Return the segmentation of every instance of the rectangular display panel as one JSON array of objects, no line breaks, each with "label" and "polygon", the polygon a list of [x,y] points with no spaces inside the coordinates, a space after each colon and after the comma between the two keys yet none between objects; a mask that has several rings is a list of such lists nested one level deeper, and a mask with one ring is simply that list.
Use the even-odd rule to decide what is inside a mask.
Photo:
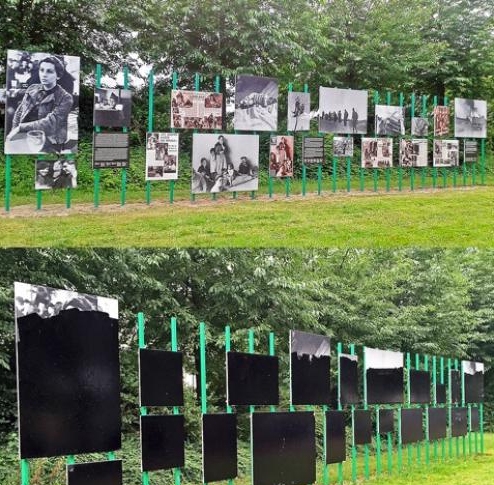
[{"label": "rectangular display panel", "polygon": [[424,440],[423,419],[423,414],[421,409],[401,409],[401,429],[402,443],[404,444],[413,443]]},{"label": "rectangular display panel", "polygon": [[450,122],[449,120],[450,114],[450,110],[448,106],[436,106],[433,113],[434,115],[434,136],[437,137],[447,136],[449,132],[449,126]]},{"label": "rectangular display panel", "polygon": [[172,128],[181,128],[201,130],[222,130],[222,117],[223,95],[222,93],[196,91],[178,90],[173,89],[171,93],[171,110],[170,119]]},{"label": "rectangular display panel", "polygon": [[185,436],[183,415],[174,415],[148,416],[141,416],[141,456],[142,460],[141,465],[142,471],[147,471],[176,468],[184,466],[184,446]]},{"label": "rectangular display panel", "polygon": [[237,419],[236,414],[202,414],[202,447],[203,469],[203,483],[207,483],[224,480],[233,479],[237,476]]},{"label": "rectangular display panel", "polygon": [[93,161],[92,165],[93,169],[104,168],[129,168],[130,158],[129,146],[130,140],[129,133],[107,132],[94,132],[93,137]]},{"label": "rectangular display panel", "polygon": [[365,361],[365,366],[367,378],[367,400],[368,404],[386,404],[403,403],[403,377],[404,373],[403,366],[403,355],[401,352],[387,351],[365,347],[364,349]]},{"label": "rectangular display panel", "polygon": [[410,398],[412,403],[422,403],[426,404],[431,402],[431,380],[430,373],[427,371],[415,370],[411,369],[409,373],[410,385]]},{"label": "rectangular display panel", "polygon": [[433,142],[433,167],[440,167],[459,166],[459,144],[458,140],[452,140],[435,139]]},{"label": "rectangular display panel", "polygon": [[379,409],[379,433],[384,434],[390,432],[391,434],[394,430],[394,411],[391,409]]},{"label": "rectangular display panel", "polygon": [[375,133],[380,136],[383,135],[396,136],[405,134],[405,126],[404,122],[405,118],[405,108],[401,106],[381,105],[375,105]]},{"label": "rectangular display panel", "polygon": [[340,354],[339,360],[338,381],[340,402],[342,405],[355,404],[359,404],[358,381],[358,357],[355,355]]},{"label": "rectangular display panel", "polygon": [[460,371],[455,370],[451,370],[450,374],[451,382],[450,392],[451,398],[451,403],[459,403],[461,400],[461,378]]},{"label": "rectangular display panel", "polygon": [[287,127],[287,131],[308,131],[310,128],[310,122],[311,118],[310,113],[310,93],[300,92],[288,92],[288,104]]},{"label": "rectangular display panel", "polygon": [[305,165],[315,165],[324,163],[325,159],[324,137],[303,137],[302,148],[302,160]]},{"label": "rectangular display panel", "polygon": [[400,166],[405,167],[426,167],[428,164],[428,139],[402,139],[400,142]]},{"label": "rectangular display panel", "polygon": [[131,91],[127,89],[111,88],[96,88],[94,95],[93,125],[105,127],[129,127],[131,119]]},{"label": "rectangular display panel", "polygon": [[392,138],[362,138],[361,161],[361,168],[390,168],[393,164],[393,142]]},{"label": "rectangular display panel", "polygon": [[348,137],[334,136],[333,139],[333,157],[347,157],[349,158],[353,157],[354,151],[354,142],[353,137],[347,136]]},{"label": "rectangular display panel", "polygon": [[293,163],[294,159],[294,136],[282,135],[280,136],[271,136],[270,139],[269,168],[269,176],[281,178],[286,177],[293,177],[293,173],[294,167]]},{"label": "rectangular display panel", "polygon": [[178,179],[179,147],[179,133],[148,132],[146,136],[146,174],[145,179],[150,181],[157,180],[174,180]]},{"label": "rectangular display panel", "polygon": [[20,283],[15,283],[17,373],[19,420],[20,458],[33,458],[116,450],[121,447],[120,382],[118,328],[118,304],[116,300],[51,288]]},{"label": "rectangular display panel", "polygon": [[359,445],[371,443],[372,439],[372,425],[371,412],[366,410],[356,410],[354,413],[354,434],[355,444]]},{"label": "rectangular display panel", "polygon": [[300,331],[290,331],[290,380],[291,404],[330,404],[331,400],[330,383],[330,341],[329,337],[322,336]]},{"label": "rectangular display panel", "polygon": [[77,187],[77,170],[76,161],[63,158],[59,158],[51,160],[43,159],[36,160],[35,169],[36,173],[35,184],[35,190],[64,189]]},{"label": "rectangular display panel", "polygon": [[139,372],[140,384],[139,388],[140,402],[140,406],[182,406],[184,402],[183,395],[183,380],[182,365],[183,357],[181,352],[176,352],[148,349],[139,349]]},{"label": "rectangular display panel", "polygon": [[447,412],[446,408],[429,408],[428,412],[429,426],[429,440],[432,441],[442,439],[447,437]]},{"label": "rectangular display panel", "polygon": [[76,464],[71,464],[66,466],[67,484],[70,485],[122,485],[122,460],[113,460],[111,461],[107,461]]},{"label": "rectangular display panel", "polygon": [[454,123],[455,137],[474,138],[486,138],[487,132],[487,102],[484,100],[479,100],[459,98],[455,98],[455,116]]},{"label": "rectangular display panel", "polygon": [[305,485],[315,483],[316,479],[316,456],[315,421],[313,412],[281,412],[277,413],[252,413],[251,418],[251,430],[253,465],[253,485]]},{"label": "rectangular display panel", "polygon": [[480,431],[480,417],[479,408],[475,407],[471,407],[471,426],[470,431],[475,432]]},{"label": "rectangular display panel", "polygon": [[465,436],[468,431],[468,423],[467,408],[456,408],[454,406],[451,410],[451,436],[454,437]]},{"label": "rectangular display panel", "polygon": [[345,421],[345,413],[342,411],[328,411],[325,413],[326,425],[326,464],[340,463],[346,460],[346,444]]},{"label": "rectangular display panel", "polygon": [[274,356],[233,352],[227,352],[227,401],[229,405],[277,405],[279,401],[278,376],[278,357]]},{"label": "rectangular display panel", "polygon": [[462,367],[464,375],[465,389],[465,399],[466,403],[479,403],[484,401],[484,364],[478,362],[462,361]]},{"label": "rectangular display panel", "polygon": [[445,404],[447,401],[446,395],[447,395],[446,391],[447,387],[445,384],[437,383],[436,384],[436,402],[439,404]]}]

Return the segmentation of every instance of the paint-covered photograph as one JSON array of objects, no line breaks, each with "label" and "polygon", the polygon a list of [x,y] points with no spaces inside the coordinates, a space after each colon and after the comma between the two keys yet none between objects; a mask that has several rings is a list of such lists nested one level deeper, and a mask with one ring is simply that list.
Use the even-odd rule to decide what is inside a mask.
[{"label": "paint-covered photograph", "polygon": [[222,116],[223,94],[219,93],[181,90],[172,90],[171,97],[171,110],[170,119],[172,128],[180,128],[204,130],[222,129]]},{"label": "paint-covered photograph", "polygon": [[78,129],[80,62],[79,57],[41,53],[32,53],[20,50],[7,50],[5,102],[5,154],[35,154],[54,153],[61,154],[77,152]]},{"label": "paint-covered photograph", "polygon": [[212,192],[254,191],[258,189],[259,169],[259,135],[223,134],[194,134],[192,148],[192,170],[191,191],[195,193]]},{"label": "paint-covered photograph", "polygon": [[176,180],[178,177],[178,162],[179,140],[179,133],[148,132],[146,140],[146,180]]},{"label": "paint-covered photograph", "polygon": [[355,134],[366,134],[367,128],[368,92],[364,90],[341,89],[337,88],[320,87],[319,92],[319,131],[324,133]]},{"label": "paint-covered photograph", "polygon": [[236,80],[235,93],[235,103],[234,124],[235,130],[254,131],[276,131],[278,124],[278,83],[277,79],[273,78],[243,75],[239,75]]}]

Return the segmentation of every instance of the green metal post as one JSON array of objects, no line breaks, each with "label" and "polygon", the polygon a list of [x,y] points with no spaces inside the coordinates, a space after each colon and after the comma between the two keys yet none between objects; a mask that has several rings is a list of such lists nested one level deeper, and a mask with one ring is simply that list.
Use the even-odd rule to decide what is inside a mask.
[{"label": "green metal post", "polygon": [[[127,169],[123,167],[121,174],[121,206],[124,206],[126,202],[127,176]],[[124,79],[124,89],[129,89],[129,70],[126,64],[123,71]],[[123,127],[122,130],[123,134],[128,132],[128,127]]]},{"label": "green metal post", "polygon": [[[275,336],[274,332],[270,332],[269,335],[269,355],[271,356],[275,356]],[[274,405],[271,405],[270,407],[270,411],[274,413],[276,409]]]},{"label": "green metal post", "polygon": [[480,453],[484,455],[484,408],[483,403],[479,403],[479,411],[480,431]]},{"label": "green metal post", "polygon": [[[93,169],[94,177],[94,190],[93,199],[94,207],[97,208],[99,207],[100,189],[100,168],[95,168],[97,169]],[[96,88],[100,88],[101,86],[102,69],[101,64],[96,64],[95,80],[95,84]],[[94,131],[97,133],[101,131],[100,126],[95,126]]]},{"label": "green metal post", "polygon": [[380,406],[376,404],[375,408],[376,416],[376,473],[378,477],[381,473],[381,439],[379,430],[380,422],[380,418],[379,414]]},{"label": "green metal post", "polygon": [[[391,171],[389,167],[387,167],[385,168],[386,188],[386,192],[388,192],[390,191]],[[386,100],[386,104],[389,106],[391,103],[391,92],[388,91],[387,93]]]},{"label": "green metal post", "polygon": [[318,195],[321,195],[322,189],[322,165],[320,164],[318,164],[317,181],[317,191]]},{"label": "green metal post", "polygon": [[[254,353],[254,348],[255,342],[254,335],[254,331],[253,329],[249,329],[248,334],[248,352],[252,354]],[[255,409],[255,407],[254,406],[250,406],[249,409],[250,409],[250,413],[253,413]]]},{"label": "green metal post", "polygon": [[[445,361],[444,357],[440,357],[440,381],[441,385],[444,385],[445,383],[444,375],[445,371]],[[446,448],[445,450],[446,445],[445,438],[441,439],[441,455],[443,462],[446,456]]]},{"label": "green metal post", "polygon": [[21,459],[20,467],[21,469],[21,485],[29,485],[30,481],[30,470],[29,463],[27,459]]},{"label": "green metal post", "polygon": [[[402,191],[403,177],[403,169],[401,165],[401,163],[398,168],[398,187],[399,191]],[[401,91],[399,94],[399,106],[403,108],[404,98],[403,94]],[[399,143],[401,143],[401,135],[399,138]]]},{"label": "green metal post", "polygon": [[[421,116],[423,117],[427,117],[427,97],[426,95],[422,95],[422,103]],[[425,167],[421,167],[421,189],[425,189],[425,180],[427,168]]]},{"label": "green metal post", "polygon": [[[176,317],[172,317],[170,321],[171,345],[171,349],[174,353],[178,351],[177,323]],[[181,481],[181,472],[180,468],[173,468],[174,481],[175,485],[180,485]],[[175,406],[173,408],[173,414],[176,415],[180,414],[179,407]]]},{"label": "green metal post", "polygon": [[452,362],[450,357],[447,361],[448,375],[448,386],[449,390],[448,403],[448,419],[450,431],[449,438],[449,458],[452,458],[453,452],[452,446],[453,446],[451,434],[452,426],[452,381],[451,376]]},{"label": "green metal post", "polygon": [[[378,170],[377,168],[373,168],[373,188],[374,192],[377,192],[378,188]],[[375,91],[374,94],[374,105],[378,105],[380,101],[379,91]],[[375,129],[374,130],[374,135],[376,138],[377,134],[377,133]]]},{"label": "green metal post", "polygon": [[290,197],[290,177],[285,177],[285,195],[287,198]]},{"label": "green metal post", "polygon": [[[429,430],[429,415],[428,417],[429,404],[425,404],[425,435],[426,439],[425,448],[425,463],[428,467],[430,463],[430,453]],[[426,354],[424,357],[424,370],[429,372],[429,359]]]},{"label": "green metal post", "polygon": [[[338,371],[338,379],[337,402],[337,406],[339,411],[343,410],[342,409],[341,398],[340,388],[341,390],[340,374]],[[343,465],[340,461],[337,466],[338,481],[338,485],[343,483]],[[339,359],[342,352],[343,347],[341,342],[337,342],[337,357],[339,363]]]},{"label": "green metal post", "polygon": [[[174,202],[175,180],[170,180],[169,187],[169,201],[172,205]],[[177,72],[174,71],[172,74],[172,88],[173,90],[177,89],[178,85],[178,76]],[[172,134],[173,132],[174,134],[175,130],[173,127],[171,130]]]},{"label": "green metal post", "polygon": [[346,187],[348,194],[351,190],[351,165],[352,159],[349,157],[347,157],[346,160]]},{"label": "green metal post", "polygon": [[[436,188],[437,186],[437,180],[438,172],[437,167],[433,167],[432,174],[433,172],[433,178],[432,182],[433,188]],[[434,109],[438,106],[438,97],[436,94],[433,99],[433,103]]]},{"label": "green metal post", "polygon": [[[357,448],[356,448],[354,432],[355,426],[355,405],[351,404],[352,427],[352,446],[351,450],[352,460],[352,481],[355,482],[357,481]],[[355,356],[355,344],[350,344],[350,354]]]},{"label": "green metal post", "polygon": [[481,139],[480,160],[481,185],[485,185],[486,181],[486,169],[485,165],[486,153],[486,146],[485,139]]},{"label": "green metal post", "polygon": [[333,193],[335,193],[337,188],[337,159],[335,156],[332,161],[332,189]]},{"label": "green metal post", "polygon": [[[411,356],[409,352],[407,352],[406,355],[406,369],[408,378],[407,381],[407,386],[406,390],[407,398],[407,408],[411,408],[411,395],[410,378],[411,360]],[[412,459],[412,449],[410,444],[407,444],[407,461],[408,467],[410,467]]]},{"label": "green metal post", "polygon": [[5,158],[6,167],[5,168],[5,211],[8,212],[10,211],[11,203],[11,176],[12,168],[11,159],[11,155],[6,155]]},{"label": "green metal post", "polygon": [[[145,321],[144,314],[140,311],[137,316],[138,332],[138,344],[140,350],[146,348],[145,339]],[[141,473],[141,477],[142,485],[149,485],[149,472],[143,471]],[[145,416],[148,414],[147,407],[141,405],[140,410],[140,415]]]},{"label": "green metal post", "polygon": [[[363,406],[364,410],[368,410],[367,391],[367,379],[365,367],[366,365],[365,351],[364,349],[363,360]],[[369,457],[369,445],[364,443],[364,475],[366,479],[369,479],[370,474]]]},{"label": "green metal post", "polygon": [[42,192],[41,190],[37,190],[36,193],[36,210],[41,210],[42,206]]},{"label": "green metal post", "polygon": [[207,414],[207,407],[206,376],[206,328],[204,322],[200,322],[200,330],[199,328],[200,336],[200,360],[201,382],[201,410],[202,414]]},{"label": "green metal post", "polygon": [[[225,353],[229,352],[231,348],[231,332],[230,327],[228,324],[225,328]],[[233,412],[232,408],[228,403],[226,406],[226,411],[229,415]],[[233,485],[234,482],[233,479],[228,479],[228,485]]]},{"label": "green metal post", "polygon": [[[417,457],[417,461],[419,465],[421,462],[421,445],[420,441],[416,443]],[[415,354],[415,369],[420,370],[420,356],[419,354]]]},{"label": "green metal post", "polygon": [[[153,132],[154,110],[154,74],[153,70],[151,70],[148,77],[148,132]],[[148,179],[146,182],[146,202],[148,206],[151,201],[151,183]]]},{"label": "green metal post", "polygon": [[[433,355],[432,360],[432,398],[433,408],[437,407],[437,357]],[[438,452],[437,444],[437,440],[434,440],[433,445],[433,454],[434,460],[437,460]],[[429,434],[427,438],[429,441]]]},{"label": "green metal post", "polygon": [[[306,192],[307,174],[307,169],[305,163],[303,163],[302,166],[302,195],[305,196],[306,196]],[[272,197],[272,188],[271,186],[270,197]]]}]

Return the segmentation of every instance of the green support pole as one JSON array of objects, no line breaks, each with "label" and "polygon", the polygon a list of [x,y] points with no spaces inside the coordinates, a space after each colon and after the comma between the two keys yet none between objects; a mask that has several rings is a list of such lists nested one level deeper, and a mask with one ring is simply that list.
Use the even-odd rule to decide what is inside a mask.
[{"label": "green support pole", "polygon": [[376,474],[378,477],[381,473],[381,439],[379,430],[380,422],[380,418],[379,414],[380,406],[376,404],[375,408],[376,416]]},{"label": "green support pole", "polygon": [[71,208],[71,188],[67,188],[66,191],[66,208],[69,209]]},{"label": "green support pole", "polygon": [[5,211],[10,213],[11,201],[11,174],[12,170],[11,155],[5,155],[5,165],[6,163],[5,170]]},{"label": "green support pole", "polygon": [[[271,356],[275,356],[275,336],[274,332],[270,332],[269,335],[269,355]],[[277,411],[276,410],[275,406],[273,405],[270,406],[270,411],[273,412]]]},{"label": "green support pole", "polygon": [[[171,349],[174,353],[178,351],[177,323],[177,319],[173,316],[170,321],[171,345]],[[181,472],[180,468],[173,468],[173,472],[174,480],[175,485],[180,485],[181,481]],[[180,410],[177,406],[173,406],[173,414],[176,415],[180,414]]]},{"label": "green support pole", "polygon": [[[255,341],[254,336],[254,331],[253,329],[249,329],[248,334],[248,353],[253,354],[254,352]],[[250,409],[250,413],[253,413],[255,409],[255,407],[251,405],[249,408]]]},{"label": "green support pole", "polygon": [[[327,406],[325,404],[323,407],[323,456],[326,457],[327,453],[327,441],[326,437],[327,435],[327,425],[325,417],[325,414],[327,410]],[[325,463],[325,459],[324,461],[323,470],[323,485],[329,485],[330,480],[329,477],[329,465]]]},{"label": "green support pole", "polygon": [[21,459],[21,465],[20,463],[21,473],[21,485],[29,485],[30,481],[30,470],[29,463],[27,459]]},{"label": "green support pole", "polygon": [[273,196],[274,189],[273,184],[273,177],[270,175],[269,174],[268,181],[268,190],[269,198],[272,198]]},{"label": "green support pole", "polygon": [[479,411],[480,431],[480,453],[484,455],[484,408],[483,403],[479,403]]},{"label": "green support pole", "polygon": [[480,161],[481,185],[485,185],[486,181],[486,175],[485,158],[486,158],[485,154],[486,150],[486,146],[485,139],[481,139]]},{"label": "green support pole", "polygon": [[[411,408],[411,396],[410,377],[411,361],[411,357],[409,352],[407,352],[406,355],[406,369],[408,378],[407,381],[407,386],[406,390],[407,398],[407,408]],[[410,444],[407,444],[407,464],[409,468],[411,466],[412,458],[412,449]]]},{"label": "green support pole", "polygon": [[[305,198],[306,194],[306,190],[307,172],[306,166],[303,162],[302,169],[302,194]],[[270,193],[270,199],[272,196],[272,187]]]},{"label": "green support pole", "polygon": [[362,167],[359,167],[359,188],[361,192],[363,192],[365,188],[365,175],[364,171]]},{"label": "green support pole", "polygon": [[[444,357],[440,357],[440,381],[441,385],[445,384],[444,380],[445,366],[445,362]],[[446,447],[445,438],[441,439],[441,457],[444,462],[446,455],[445,445]]]},{"label": "green support pole", "polygon": [[[145,320],[143,312],[139,312],[137,316],[138,332],[138,343],[139,349],[146,349],[145,338]],[[141,473],[141,477],[142,485],[149,485],[149,472],[143,471]],[[140,410],[140,415],[145,416],[148,414],[147,407],[141,405]]]},{"label": "green support pole", "polygon": [[[174,203],[175,181],[175,180],[170,180],[169,185],[169,203],[172,204]],[[178,83],[178,74],[174,71],[172,74],[172,88],[173,90],[177,89]],[[175,133],[175,129],[173,127],[170,132]]]},{"label": "green support pole", "polygon": [[[386,192],[389,192],[390,190],[391,176],[391,171],[389,167],[386,167],[385,170],[386,188]],[[389,106],[391,103],[391,92],[388,91],[386,97],[386,104]]]},{"label": "green support pole", "polygon": [[[455,442],[456,458],[460,457],[459,456],[459,437],[455,437]],[[457,372],[458,370],[458,359],[455,359],[454,362],[454,367]],[[461,374],[460,377],[460,385],[462,388],[461,383]]]},{"label": "green support pole", "polygon": [[[121,206],[124,206],[126,202],[127,176],[127,169],[123,167],[121,174]],[[129,73],[128,66],[125,64],[123,73],[124,79],[124,89],[129,89]],[[123,127],[122,132],[127,134],[128,130],[128,127]]]},{"label": "green support pole", "polygon": [[398,471],[401,472],[403,465],[402,449],[403,447],[402,443],[401,422],[401,413],[402,407],[398,405],[398,421],[397,425],[398,429],[398,442],[397,459],[397,463]]},{"label": "green support pole", "polygon": [[[437,357],[433,355],[432,360],[432,403],[434,408],[438,407],[437,406]],[[437,460],[438,452],[437,444],[437,440],[434,440],[433,445],[433,454],[434,460]],[[428,435],[427,438],[429,440]]]},{"label": "green support pole", "polygon": [[[426,95],[422,95],[422,101],[421,116],[423,117],[427,117],[427,97]],[[427,169],[426,167],[421,167],[421,189],[425,189],[425,181]]]},{"label": "green support pole", "polygon": [[[425,404],[425,435],[426,439],[425,446],[425,463],[428,468],[430,461],[430,453],[429,430],[429,415],[428,417],[429,404]],[[429,359],[426,354],[424,357],[424,370],[429,372]]]},{"label": "green support pole", "polygon": [[[148,86],[149,84],[148,91],[148,132],[153,132],[154,110],[154,74],[153,70],[151,70],[148,77]],[[146,204],[150,206],[151,198],[151,183],[148,179],[146,182]]]},{"label": "green support pole", "polygon": [[[194,91],[199,91],[200,87],[200,78],[198,73],[195,73],[194,80]],[[190,197],[191,202],[195,201],[195,194],[191,192]],[[213,201],[214,200],[216,199],[216,194],[212,194]],[[196,131],[198,130],[194,130],[194,133],[198,132]]]},{"label": "green support pole", "polygon": [[285,177],[285,195],[288,199],[290,196],[290,177]]},{"label": "green support pole", "polygon": [[[231,348],[231,332],[230,327],[228,324],[225,328],[225,353],[229,352]],[[231,414],[233,412],[232,408],[228,403],[226,406],[226,410],[227,414]],[[233,485],[234,482],[233,479],[228,479],[228,485]]]},{"label": "green support pole", "polygon": [[[417,463],[420,464],[421,462],[421,445],[420,441],[416,443],[417,459]],[[415,354],[415,369],[420,370],[420,356],[419,354]]]},{"label": "green support pole", "polygon": [[[374,192],[377,192],[378,188],[378,171],[377,167],[372,169],[373,173],[373,188]],[[379,91],[375,91],[374,94],[374,105],[378,105],[380,101]],[[375,130],[374,133],[374,137],[377,137],[377,134]]]},{"label": "green support pole", "polygon": [[[100,193],[100,168],[95,168],[97,169],[93,169],[94,179],[94,188],[93,199],[94,207],[97,208],[99,207]],[[102,69],[101,64],[97,64],[95,74],[95,84],[96,88],[100,88],[101,86]],[[99,126],[95,126],[94,130],[98,134],[101,130]]]},{"label": "green support pole", "polygon": [[[433,177],[432,183],[434,190],[437,186],[437,182],[438,172],[437,167],[433,167],[432,173]],[[436,94],[433,99],[433,104],[434,110],[438,105],[438,98]]]},{"label": "green support pole", "polygon": [[337,184],[337,159],[335,156],[332,161],[332,190],[334,194],[336,192]]},{"label": "green support pole", "polygon": [[463,186],[466,186],[467,184],[467,167],[464,159],[462,167],[462,182]]},{"label": "green support pole", "polygon": [[351,159],[352,158],[348,157],[346,159],[346,187],[348,194],[351,190]]},{"label": "green support pole", "polygon": [[36,210],[41,210],[42,206],[42,192],[41,190],[37,190],[36,193]]},{"label": "green support pole", "polygon": [[206,376],[206,328],[204,322],[200,322],[200,326],[199,330],[200,334],[200,360],[201,382],[201,410],[202,414],[207,414],[207,407]]},{"label": "green support pole", "polygon": [[[352,460],[352,481],[355,483],[357,480],[357,450],[355,442],[354,432],[355,426],[355,405],[351,404],[352,434],[352,446],[351,450]],[[350,354],[355,356],[355,344],[350,344]]]},{"label": "green support pole", "polygon": [[[416,104],[416,96],[414,91],[411,95],[411,118],[412,120],[415,116]],[[410,169],[410,190],[413,191],[415,187],[415,171],[413,165]]]},{"label": "green support pole", "polygon": [[450,431],[448,445],[449,457],[451,460],[453,453],[453,446],[451,434],[452,426],[452,381],[451,376],[452,362],[449,357],[447,361],[448,377],[448,387],[449,391],[448,400],[448,419]]},{"label": "green support pole", "polygon": [[[341,399],[341,395],[340,391],[341,387],[340,377],[340,373],[338,371],[338,379],[337,402],[337,406],[339,411],[342,411]],[[338,484],[342,484],[343,482],[343,463],[339,462],[337,466]],[[343,349],[342,343],[338,342],[337,345],[337,356],[338,362]]]},{"label": "green support pole", "polygon": [[[367,379],[365,367],[366,365],[365,351],[364,349],[363,360],[363,406],[364,410],[368,410],[367,391]],[[369,479],[370,474],[369,455],[369,445],[364,443],[364,475],[366,479]]]},{"label": "green support pole", "polygon": [[317,191],[318,195],[321,195],[322,189],[322,165],[320,164],[318,164],[317,181]]}]

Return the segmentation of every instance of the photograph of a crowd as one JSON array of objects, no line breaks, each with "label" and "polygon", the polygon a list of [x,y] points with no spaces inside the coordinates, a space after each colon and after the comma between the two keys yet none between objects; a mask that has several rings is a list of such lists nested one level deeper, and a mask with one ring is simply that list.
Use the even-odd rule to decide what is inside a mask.
[{"label": "photograph of a crowd", "polygon": [[405,117],[405,108],[399,106],[377,105],[375,107],[375,133],[379,135],[396,136],[405,134],[405,125],[404,121]]},{"label": "photograph of a crowd", "polygon": [[476,138],[485,138],[487,134],[487,102],[482,100],[478,100],[459,98],[455,98],[455,117],[454,121],[455,125],[455,137]]},{"label": "photograph of a crowd", "polygon": [[449,107],[445,106],[436,106],[434,109],[434,136],[439,137],[448,135],[449,131],[449,123],[450,111]]},{"label": "photograph of a crowd", "polygon": [[323,133],[354,134],[366,134],[367,128],[368,92],[364,90],[341,89],[337,88],[319,87],[319,131]]},{"label": "photograph of a crowd", "polygon": [[289,92],[288,95],[287,131],[308,131],[310,127],[311,112],[310,111],[310,93],[300,92]]},{"label": "photograph of a crowd", "polygon": [[234,124],[235,130],[258,131],[276,131],[278,120],[278,79],[272,78],[244,75],[240,75],[236,77],[235,96],[235,103]]},{"label": "photograph of a crowd", "polygon": [[400,142],[400,151],[399,164],[403,167],[426,167],[428,164],[428,146],[427,139],[402,139]]},{"label": "photograph of a crowd", "polygon": [[269,168],[269,175],[272,177],[293,177],[294,136],[271,136],[270,141]]},{"label": "photograph of a crowd", "polygon": [[222,116],[223,94],[219,93],[181,90],[172,90],[171,95],[171,112],[170,119],[172,128],[180,128],[204,130],[222,129]]},{"label": "photograph of a crowd", "polygon": [[178,179],[178,165],[179,137],[179,133],[171,133],[149,132],[146,137],[146,180],[174,180]]},{"label": "photograph of a crowd", "polygon": [[459,140],[434,140],[433,159],[433,166],[440,167],[459,166]]},{"label": "photograph of a crowd", "polygon": [[193,170],[191,184],[191,193],[198,193],[209,192],[214,193],[223,192],[254,191],[258,189],[259,166],[259,135],[221,134],[194,134],[192,148],[192,166]]},{"label": "photograph of a crowd", "polygon": [[77,170],[75,160],[63,159],[50,160],[44,159],[37,159],[35,166],[36,177],[35,180],[35,190],[59,189],[77,188]]},{"label": "photograph of a crowd", "polygon": [[354,152],[354,148],[353,137],[343,137],[335,136],[333,139],[333,157],[353,157]]},{"label": "photograph of a crowd", "polygon": [[131,91],[127,89],[111,88],[95,88],[94,101],[93,122],[94,126],[113,127],[129,127],[131,119]]},{"label": "photograph of a crowd", "polygon": [[392,156],[393,142],[391,138],[362,138],[361,163],[362,168],[387,168],[392,167]]},{"label": "photograph of a crowd", "polygon": [[7,50],[5,103],[5,154],[16,154],[73,153],[77,152],[80,57],[55,55],[47,53],[31,53],[21,50]]}]

